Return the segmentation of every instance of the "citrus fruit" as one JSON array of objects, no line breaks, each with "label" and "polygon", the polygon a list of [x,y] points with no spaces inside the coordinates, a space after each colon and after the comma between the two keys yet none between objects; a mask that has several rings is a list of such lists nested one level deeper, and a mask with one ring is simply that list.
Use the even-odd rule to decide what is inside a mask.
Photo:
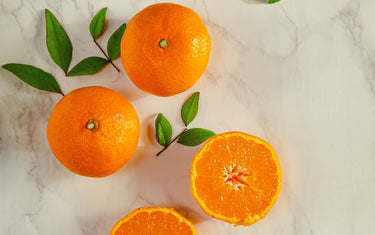
[{"label": "citrus fruit", "polygon": [[49,118],[47,129],[47,137],[51,150],[58,160],[67,168],[71,171],[80,175],[94,177],[103,177],[112,174],[118,170],[131,158],[135,151],[137,146],[139,134],[139,123],[137,113],[131,104],[122,96],[116,92],[110,89],[102,87],[86,87],[78,89],[72,91],[63,97],[55,106]]},{"label": "citrus fruit", "polygon": [[264,218],[275,202],[281,189],[281,185],[282,179],[280,166],[275,152],[269,144],[260,138],[240,132],[229,132],[217,135],[211,138],[201,147],[192,160],[190,182],[192,194],[199,205],[207,214],[217,219],[225,221],[232,224],[248,226]]},{"label": "citrus fruit", "polygon": [[193,86],[201,76],[206,68],[208,63],[210,52],[211,42],[210,37],[206,28],[199,16],[192,10],[186,7],[180,5],[169,3],[161,3],[149,6],[138,13],[129,21],[121,42],[121,57],[124,68],[129,77],[138,88],[155,95],[162,96],[171,96],[184,91]]},{"label": "citrus fruit", "polygon": [[116,223],[112,229],[110,235],[157,235],[161,234],[166,235],[197,235],[196,231],[192,223],[177,212],[173,208],[155,207],[143,207],[135,210],[130,213]]}]

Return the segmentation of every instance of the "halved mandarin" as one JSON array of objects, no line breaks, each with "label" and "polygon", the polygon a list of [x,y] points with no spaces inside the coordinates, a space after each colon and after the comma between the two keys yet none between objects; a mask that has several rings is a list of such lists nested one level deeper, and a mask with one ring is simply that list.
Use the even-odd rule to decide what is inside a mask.
[{"label": "halved mandarin", "polygon": [[192,223],[172,208],[156,207],[143,207],[135,210],[131,212],[123,218],[118,221],[113,227],[109,235],[158,235],[162,234],[175,235],[197,235],[196,231]]},{"label": "halved mandarin", "polygon": [[199,205],[206,213],[214,218],[237,225],[249,226],[265,217],[276,201],[281,188],[282,180],[281,171],[277,156],[273,148],[265,141],[257,137],[247,134],[239,132],[229,132],[214,136],[205,143],[196,154],[192,161],[191,167],[190,182],[192,194]]}]

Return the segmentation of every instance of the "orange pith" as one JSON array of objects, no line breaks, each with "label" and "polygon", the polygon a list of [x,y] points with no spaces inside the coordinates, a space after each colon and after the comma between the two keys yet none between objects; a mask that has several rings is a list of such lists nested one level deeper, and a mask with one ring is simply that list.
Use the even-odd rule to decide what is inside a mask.
[{"label": "orange pith", "polygon": [[152,94],[160,96],[171,96],[184,91],[191,87],[196,83],[203,73],[207,66],[210,54],[211,42],[210,37],[207,30],[199,16],[192,10],[186,7],[180,5],[169,3],[162,3],[149,6],[138,13],[130,20],[124,33],[121,43],[121,57],[124,68],[128,76],[137,87]]},{"label": "orange pith", "polygon": [[205,143],[197,153],[192,161],[191,170],[191,189],[193,196],[201,208],[209,215],[215,218],[237,225],[250,225],[265,217],[275,202],[281,189],[281,169],[275,152],[269,144],[260,138],[239,132],[229,132],[214,136]]},{"label": "orange pith", "polygon": [[112,174],[118,170],[131,158],[135,151],[137,146],[139,133],[139,122],[137,114],[134,108],[126,99],[116,92],[107,88],[101,87],[85,87],[74,90],[63,97],[56,105],[49,118],[47,129],[47,138],[52,151],[57,159],[66,167],[71,171],[80,175],[92,177],[103,177]]},{"label": "orange pith", "polygon": [[173,208],[153,207],[144,207],[136,209],[117,222],[111,230],[110,235],[157,235],[161,234],[170,235],[197,235],[196,231],[192,223],[177,212]]}]

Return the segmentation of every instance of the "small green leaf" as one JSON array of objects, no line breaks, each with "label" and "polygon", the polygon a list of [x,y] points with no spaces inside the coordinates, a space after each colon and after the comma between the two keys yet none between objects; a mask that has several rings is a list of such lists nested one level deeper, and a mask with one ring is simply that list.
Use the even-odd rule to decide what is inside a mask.
[{"label": "small green leaf", "polygon": [[190,129],[185,132],[179,137],[178,142],[179,143],[186,146],[194,146],[198,145],[202,143],[206,140],[215,135],[215,133],[211,131],[205,129],[197,128],[192,128],[194,129]]},{"label": "small green leaf", "polygon": [[279,2],[281,0],[269,0],[268,3],[272,4],[273,3]]},{"label": "small green leaf", "polygon": [[90,32],[93,39],[96,40],[102,33],[104,29],[107,7],[101,9],[93,18],[90,24]]},{"label": "small green leaf", "polygon": [[160,145],[164,146],[165,147],[170,143],[172,135],[172,131],[171,126],[167,119],[160,113],[159,113],[155,121],[156,139]]},{"label": "small green leaf", "polygon": [[120,49],[121,41],[123,35],[126,28],[126,24],[124,23],[112,34],[108,41],[107,46],[107,50],[110,60],[114,60],[120,53]]},{"label": "small green leaf", "polygon": [[97,72],[102,68],[108,63],[108,60],[105,59],[100,57],[87,57],[89,58],[85,58],[69,71],[68,76],[88,75],[93,74]]},{"label": "small green leaf", "polygon": [[194,119],[198,111],[198,105],[200,92],[195,92],[184,104],[181,110],[181,116],[185,126],[188,126],[190,122]]},{"label": "small green leaf", "polygon": [[46,28],[46,36],[47,34],[46,40],[48,51],[53,61],[66,73],[68,71],[72,56],[72,50],[73,50],[71,42],[65,30],[60,24],[52,13],[47,9],[45,10]]},{"label": "small green leaf", "polygon": [[23,64],[19,64],[11,63],[10,64],[6,64],[2,66],[5,69],[11,72],[17,76],[22,80],[33,87],[42,90],[63,94],[57,82],[54,77],[50,74],[40,69],[33,66]]}]

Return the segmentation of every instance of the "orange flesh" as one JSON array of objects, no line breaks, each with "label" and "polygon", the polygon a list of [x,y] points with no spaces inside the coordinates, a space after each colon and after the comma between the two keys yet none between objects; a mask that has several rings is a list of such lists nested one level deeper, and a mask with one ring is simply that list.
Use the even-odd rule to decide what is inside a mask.
[{"label": "orange flesh", "polygon": [[112,230],[111,235],[150,235],[154,234],[187,235],[192,235],[196,234],[195,230],[191,222],[186,219],[172,209],[168,208],[151,208],[143,207],[145,208],[140,208],[132,212],[126,216],[117,223]]},{"label": "orange flesh", "polygon": [[231,223],[249,225],[264,217],[276,199],[281,187],[281,173],[277,159],[271,146],[267,144],[262,143],[260,139],[243,133],[231,133],[216,136],[205,144],[197,154],[192,165],[192,179],[191,184],[193,195],[204,211],[214,217]]}]

